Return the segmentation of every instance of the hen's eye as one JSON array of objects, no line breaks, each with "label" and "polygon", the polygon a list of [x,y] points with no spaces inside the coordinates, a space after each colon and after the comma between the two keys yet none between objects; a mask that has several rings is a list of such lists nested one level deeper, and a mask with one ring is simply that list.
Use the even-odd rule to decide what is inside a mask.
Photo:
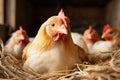
[{"label": "hen's eye", "polygon": [[53,27],[56,25],[54,23],[50,25]]},{"label": "hen's eye", "polygon": [[110,34],[113,34],[113,32],[110,32]]}]

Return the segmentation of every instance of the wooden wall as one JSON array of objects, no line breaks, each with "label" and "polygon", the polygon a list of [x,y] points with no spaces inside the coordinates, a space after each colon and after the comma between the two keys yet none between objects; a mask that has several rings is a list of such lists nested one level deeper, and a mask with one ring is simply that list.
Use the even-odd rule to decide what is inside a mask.
[{"label": "wooden wall", "polygon": [[[94,6],[91,5],[81,6],[82,5],[81,3],[76,5],[73,3],[69,4],[65,3],[64,5],[59,4],[59,0],[58,1],[58,2],[53,4],[49,1],[51,4],[47,5],[45,1],[44,2],[43,0],[44,4],[40,3],[42,2],[38,0],[35,0],[36,1],[38,1],[38,3],[33,0],[11,0],[13,1],[14,1],[14,5],[8,3],[8,11],[5,13],[10,14],[15,16],[10,19],[8,19],[9,21],[11,20],[15,21],[11,24],[12,23],[7,23],[11,26],[13,26],[13,28],[18,29],[18,28],[21,24],[25,30],[26,29],[30,37],[31,36],[35,36],[42,23],[46,21],[50,16],[57,15],[62,7],[65,13],[70,19],[71,23],[70,22],[71,30],[75,32],[83,33],[84,30],[90,25],[92,25],[101,35],[102,29],[104,24],[111,23],[111,21],[107,18],[109,17],[105,15],[109,15],[109,10],[110,12],[108,5],[109,7],[108,3],[104,5],[100,6],[95,5],[95,3],[93,4]],[[99,5],[100,4],[100,0],[98,4],[96,0],[95,2]],[[10,7],[14,6],[14,8],[12,8]],[[14,10],[12,11],[10,11],[10,9]],[[9,1],[11,1],[10,0],[6,0]],[[14,12],[14,14],[11,13]],[[9,15],[8,18],[10,17]],[[78,1],[80,0],[76,0]],[[89,0],[85,0],[87,1]],[[88,2],[87,4],[89,4]],[[112,10],[114,10],[113,8]],[[83,1],[84,3],[84,0]],[[12,25],[13,24],[15,25]]]},{"label": "wooden wall", "polygon": [[32,24],[34,20],[33,21],[33,16],[34,14],[33,13],[34,11],[32,7],[34,7],[28,2],[30,1],[24,0],[6,0],[6,10],[5,23],[9,25],[10,25],[10,29],[11,31],[9,32],[14,32],[15,30],[19,28],[19,26],[23,26],[24,29],[27,30],[27,31],[29,35],[32,34],[33,29],[34,29],[32,25]]},{"label": "wooden wall", "polygon": [[0,0],[0,24],[4,24],[4,0]]},{"label": "wooden wall", "polygon": [[[6,12],[5,15],[5,24],[11,25],[10,26],[11,29],[15,29],[16,27],[16,0],[6,0],[6,7],[5,12]],[[5,0],[4,0],[4,1],[5,1]]]},{"label": "wooden wall", "polygon": [[5,24],[5,0],[0,0],[0,39],[2,39],[5,44],[6,39],[7,41],[8,35],[8,25]]},{"label": "wooden wall", "polygon": [[16,28],[18,29],[20,25],[23,26],[24,29],[27,30],[27,31],[29,35],[29,36],[33,36],[31,35],[34,34],[34,28],[33,24],[34,20],[33,17],[35,16],[33,16],[35,11],[34,11],[33,7],[35,7],[33,5],[28,2],[30,1],[24,0],[16,0]]},{"label": "wooden wall", "polygon": [[[89,25],[94,25],[92,26],[100,31],[99,28],[100,30],[101,25],[103,25],[105,21],[105,17],[104,13],[105,15],[105,10],[104,8],[94,7],[80,7],[66,6],[68,7],[63,7],[63,9],[65,13],[65,15],[67,15],[69,17],[71,22],[70,23],[71,30],[75,32],[83,33],[83,31],[87,28],[88,28]],[[57,15],[60,10],[60,9],[53,7],[43,7],[39,6],[39,8],[38,6],[35,14],[35,19],[34,26],[35,24],[37,28],[38,27],[51,16],[56,15]]]},{"label": "wooden wall", "polygon": [[106,22],[110,24],[111,26],[116,28],[120,30],[120,0],[114,0],[110,2],[106,7]]}]

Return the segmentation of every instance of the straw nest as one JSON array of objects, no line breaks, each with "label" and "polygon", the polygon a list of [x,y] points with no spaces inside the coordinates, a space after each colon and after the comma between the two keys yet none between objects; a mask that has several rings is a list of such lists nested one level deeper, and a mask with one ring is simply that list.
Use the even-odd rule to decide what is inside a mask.
[{"label": "straw nest", "polygon": [[76,68],[72,70],[67,71],[67,70],[59,72],[57,72],[53,74],[39,74],[31,70],[27,71],[23,70],[22,68],[23,62],[20,60],[18,60],[14,57],[8,53],[5,53],[4,51],[4,47],[2,41],[0,41],[1,46],[0,49],[0,57],[1,55],[0,62],[0,80],[31,80],[62,80],[119,80],[120,78],[120,50],[119,50],[108,52],[101,53],[88,55],[87,61],[82,63],[83,64],[75,64],[76,66]]}]

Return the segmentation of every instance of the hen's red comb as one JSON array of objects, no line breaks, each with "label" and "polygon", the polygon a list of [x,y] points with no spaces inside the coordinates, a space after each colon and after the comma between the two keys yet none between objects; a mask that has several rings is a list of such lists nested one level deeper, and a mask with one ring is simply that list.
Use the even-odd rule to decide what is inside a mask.
[{"label": "hen's red comb", "polygon": [[65,15],[63,10],[62,8],[58,14],[59,17],[64,17]]},{"label": "hen's red comb", "polygon": [[24,34],[24,30],[23,30],[22,26],[19,27],[20,33],[20,34]]},{"label": "hen's red comb", "polygon": [[64,26],[67,27],[67,23],[65,17],[66,19],[64,12],[62,8],[58,14],[58,18],[59,16],[62,20],[62,24],[66,25]]},{"label": "hen's red comb", "polygon": [[108,24],[106,25],[105,25],[103,29],[103,33],[104,33],[109,29],[112,27]]},{"label": "hen's red comb", "polygon": [[89,33],[92,33],[93,29],[92,26],[89,26]]}]

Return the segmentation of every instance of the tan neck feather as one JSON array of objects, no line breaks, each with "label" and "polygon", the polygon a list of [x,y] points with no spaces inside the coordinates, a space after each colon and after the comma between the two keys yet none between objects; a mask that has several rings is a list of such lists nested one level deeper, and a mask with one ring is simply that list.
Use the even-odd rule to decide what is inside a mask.
[{"label": "tan neck feather", "polygon": [[53,46],[54,42],[52,39],[53,38],[50,38],[47,34],[45,30],[45,27],[41,27],[41,28],[38,32],[34,40],[31,45],[31,46],[39,51],[42,51],[47,50],[51,48]]},{"label": "tan neck feather", "polygon": [[[58,43],[60,42],[58,41],[56,42],[52,40],[52,38],[48,36],[45,30],[45,27],[41,27],[41,28],[38,33],[31,45],[32,47],[33,48],[38,50],[36,51],[40,51],[40,52],[48,50],[52,48]],[[66,40],[64,42],[64,48],[67,49],[68,49],[68,51],[74,48],[72,47],[74,46],[70,33],[68,36],[67,34]],[[62,41],[61,39],[60,41]],[[70,53],[71,53],[71,52],[70,51]],[[69,53],[68,52],[68,54],[69,54]]]},{"label": "tan neck feather", "polygon": [[118,31],[116,35],[115,35],[111,41],[113,46],[114,48],[115,46],[120,48],[120,37],[119,39],[120,35],[120,32]]}]

